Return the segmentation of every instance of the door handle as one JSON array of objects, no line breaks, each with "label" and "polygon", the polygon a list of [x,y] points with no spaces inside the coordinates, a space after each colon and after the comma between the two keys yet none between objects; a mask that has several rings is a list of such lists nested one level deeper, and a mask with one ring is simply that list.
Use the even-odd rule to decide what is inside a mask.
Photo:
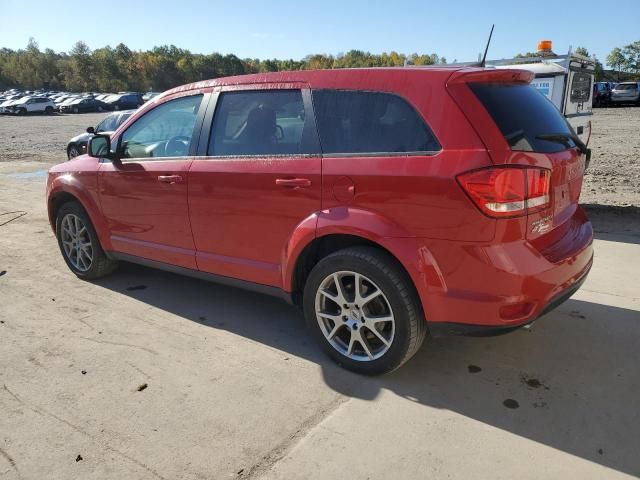
[{"label": "door handle", "polygon": [[173,184],[175,183],[182,182],[182,176],[178,175],[161,175],[157,177],[158,181],[159,181],[163,183]]},{"label": "door handle", "polygon": [[311,187],[311,180],[304,178],[293,178],[289,179],[279,178],[275,180],[276,185],[286,187]]}]

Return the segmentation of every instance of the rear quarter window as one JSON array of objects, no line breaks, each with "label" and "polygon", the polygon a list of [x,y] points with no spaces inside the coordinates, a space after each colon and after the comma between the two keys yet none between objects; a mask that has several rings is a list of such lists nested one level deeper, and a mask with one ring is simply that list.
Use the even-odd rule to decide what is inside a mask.
[{"label": "rear quarter window", "polygon": [[372,154],[438,152],[441,147],[435,136],[415,109],[406,100],[395,94],[380,92],[336,90],[314,90],[313,97],[315,115],[323,153],[328,154]]},{"label": "rear quarter window", "polygon": [[555,106],[542,94],[532,86],[523,84],[489,84],[473,83],[469,86],[491,116],[512,150],[519,151],[532,151],[544,153],[552,153],[575,147],[575,143],[571,140],[561,141],[543,140],[541,136],[557,135],[570,137],[574,135],[565,119]]}]

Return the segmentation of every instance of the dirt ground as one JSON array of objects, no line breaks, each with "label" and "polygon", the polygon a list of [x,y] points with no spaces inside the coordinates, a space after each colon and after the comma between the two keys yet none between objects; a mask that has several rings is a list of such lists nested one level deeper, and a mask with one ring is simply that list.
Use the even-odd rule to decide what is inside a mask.
[{"label": "dirt ground", "polygon": [[594,268],[583,287],[571,299],[527,329],[499,337],[429,339],[418,354],[398,371],[379,378],[358,377],[332,365],[312,342],[297,310],[276,299],[124,263],[116,273],[95,283],[80,281],[67,270],[47,221],[44,200],[45,172],[49,165],[63,160],[65,140],[97,122],[101,115],[46,117],[0,117],[0,480],[79,479],[329,479],[414,479],[418,478],[485,479],[631,478],[640,476],[638,399],[640,395],[640,294],[637,277],[640,270],[639,159],[640,108],[596,111],[595,130],[593,142],[594,158],[582,196],[596,229]]}]

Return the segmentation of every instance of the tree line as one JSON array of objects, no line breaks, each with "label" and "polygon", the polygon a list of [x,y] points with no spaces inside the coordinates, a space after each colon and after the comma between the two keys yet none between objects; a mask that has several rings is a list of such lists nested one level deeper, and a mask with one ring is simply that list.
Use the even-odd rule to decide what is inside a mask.
[{"label": "tree line", "polygon": [[[346,68],[353,67],[393,67],[407,64],[416,65],[446,64],[446,59],[436,54],[404,54],[395,52],[376,54],[358,50],[352,50],[340,55],[313,54],[299,60],[260,59],[240,58],[232,54],[223,55],[219,53],[198,54],[173,46],[160,46],[144,51],[135,51],[120,43],[114,48],[108,46],[92,50],[82,41],[77,42],[69,52],[56,52],[48,48],[42,51],[34,39],[30,39],[26,49],[14,50],[6,48],[0,48],[0,88],[17,87],[32,89],[42,88],[75,91],[162,91],[178,85],[213,78],[232,75],[290,70]],[[620,48],[614,48],[605,60],[617,74],[617,80],[640,76],[640,40]],[[596,65],[595,80],[613,80],[598,59],[581,46],[575,52],[594,58]],[[529,52],[515,56],[535,56],[539,54]]]},{"label": "tree line", "polygon": [[0,49],[0,87],[19,87],[29,89],[41,88],[74,91],[162,91],[181,84],[225,76],[242,74],[291,70],[345,68],[352,67],[401,66],[405,64],[422,65],[446,63],[446,59],[435,54],[415,54],[407,55],[395,52],[377,54],[356,50],[335,56],[322,54],[311,55],[301,60],[255,59],[247,58],[241,59],[232,54],[196,54],[172,45],[155,47],[146,51],[134,51],[121,43],[114,48],[109,46],[92,50],[82,41],[77,42],[69,52],[56,52],[47,48],[43,52],[33,38],[24,49],[15,50],[4,48]]}]

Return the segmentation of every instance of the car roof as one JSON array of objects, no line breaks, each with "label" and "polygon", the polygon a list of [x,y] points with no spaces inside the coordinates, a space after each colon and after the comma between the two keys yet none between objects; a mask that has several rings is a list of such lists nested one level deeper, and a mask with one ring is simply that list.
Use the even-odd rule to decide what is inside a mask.
[{"label": "car roof", "polygon": [[385,67],[294,71],[272,72],[225,77],[197,82],[173,88],[154,98],[156,100],[175,93],[198,89],[222,86],[268,83],[306,83],[312,88],[338,88],[342,85],[359,83],[366,79],[368,83],[375,83],[375,79],[388,80],[407,81],[418,78],[427,81],[443,82],[455,72],[462,70],[484,70],[480,68],[456,66],[412,66],[408,67]]}]

